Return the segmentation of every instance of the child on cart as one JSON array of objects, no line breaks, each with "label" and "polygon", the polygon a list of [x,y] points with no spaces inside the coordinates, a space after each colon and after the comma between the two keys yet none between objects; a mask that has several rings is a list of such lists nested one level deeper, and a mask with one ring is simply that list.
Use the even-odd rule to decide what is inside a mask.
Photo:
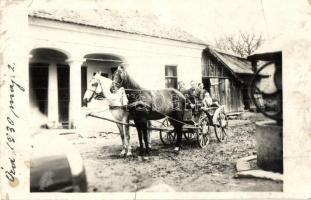
[{"label": "child on cart", "polygon": [[202,105],[201,109],[207,114],[208,118],[212,119],[213,113],[216,110],[214,109],[220,107],[219,102],[218,104],[218,100],[213,100],[208,92],[207,91],[204,95],[204,97],[202,101]]},{"label": "child on cart", "polygon": [[208,92],[206,92],[202,101],[202,106],[203,106],[202,108],[203,110],[210,107],[220,107],[218,100],[213,99],[215,100],[213,100]]}]

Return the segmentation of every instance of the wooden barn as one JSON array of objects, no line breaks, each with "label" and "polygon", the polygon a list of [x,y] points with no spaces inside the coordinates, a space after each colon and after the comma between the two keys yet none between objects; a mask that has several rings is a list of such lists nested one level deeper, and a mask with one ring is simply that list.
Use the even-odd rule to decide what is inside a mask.
[{"label": "wooden barn", "polygon": [[249,109],[250,105],[250,101],[248,93],[248,85],[253,75],[252,67],[251,62],[246,59],[226,53],[210,48],[206,48],[202,53],[202,82],[206,90],[210,92],[212,98],[220,100],[220,104],[226,105],[226,112],[237,112]]}]

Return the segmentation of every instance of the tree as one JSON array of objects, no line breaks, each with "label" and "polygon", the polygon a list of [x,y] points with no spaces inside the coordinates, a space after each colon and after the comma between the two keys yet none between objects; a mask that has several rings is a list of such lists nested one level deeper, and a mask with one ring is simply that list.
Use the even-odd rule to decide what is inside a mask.
[{"label": "tree", "polygon": [[246,57],[250,55],[255,51],[262,45],[264,41],[261,34],[257,35],[254,33],[246,33],[241,32],[237,35],[233,35],[233,34],[223,36],[219,38],[215,39],[215,47],[222,50],[230,51],[242,57]]}]

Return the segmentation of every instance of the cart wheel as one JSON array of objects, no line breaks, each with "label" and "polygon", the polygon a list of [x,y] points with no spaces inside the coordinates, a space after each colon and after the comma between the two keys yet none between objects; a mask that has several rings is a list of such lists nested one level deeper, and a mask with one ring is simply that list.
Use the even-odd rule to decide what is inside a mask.
[{"label": "cart wheel", "polygon": [[187,140],[191,140],[195,138],[195,135],[191,132],[184,132],[183,134],[186,139]]},{"label": "cart wheel", "polygon": [[200,120],[198,126],[199,126],[196,132],[197,132],[197,137],[198,143],[201,148],[205,148],[209,143],[210,139],[210,134],[212,127],[209,122],[208,118],[206,117],[201,119]]},{"label": "cart wheel", "polygon": [[217,120],[217,124],[215,124],[215,131],[216,137],[219,142],[225,142],[227,139],[228,120],[223,110],[222,112],[220,112],[218,117]]},{"label": "cart wheel", "polygon": [[[176,135],[174,131],[173,130],[171,131],[162,131],[161,129],[160,134],[160,139],[164,145],[170,145],[174,143],[176,139]],[[162,128],[172,128],[172,126],[167,118],[162,122],[161,127]]]}]

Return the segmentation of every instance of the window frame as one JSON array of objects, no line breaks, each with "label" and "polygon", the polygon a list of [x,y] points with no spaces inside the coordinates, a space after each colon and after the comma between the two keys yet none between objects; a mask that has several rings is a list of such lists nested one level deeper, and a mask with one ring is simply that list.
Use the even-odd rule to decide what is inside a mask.
[{"label": "window frame", "polygon": [[[177,87],[178,79],[178,66],[176,65],[165,65],[165,69],[164,67],[165,73],[164,72],[165,78],[165,88],[173,88],[177,89],[178,85]],[[169,82],[173,82],[173,87],[168,87],[167,80],[173,80]],[[171,73],[169,73],[169,69],[173,69],[171,74],[174,74],[172,75],[167,75]]]}]

